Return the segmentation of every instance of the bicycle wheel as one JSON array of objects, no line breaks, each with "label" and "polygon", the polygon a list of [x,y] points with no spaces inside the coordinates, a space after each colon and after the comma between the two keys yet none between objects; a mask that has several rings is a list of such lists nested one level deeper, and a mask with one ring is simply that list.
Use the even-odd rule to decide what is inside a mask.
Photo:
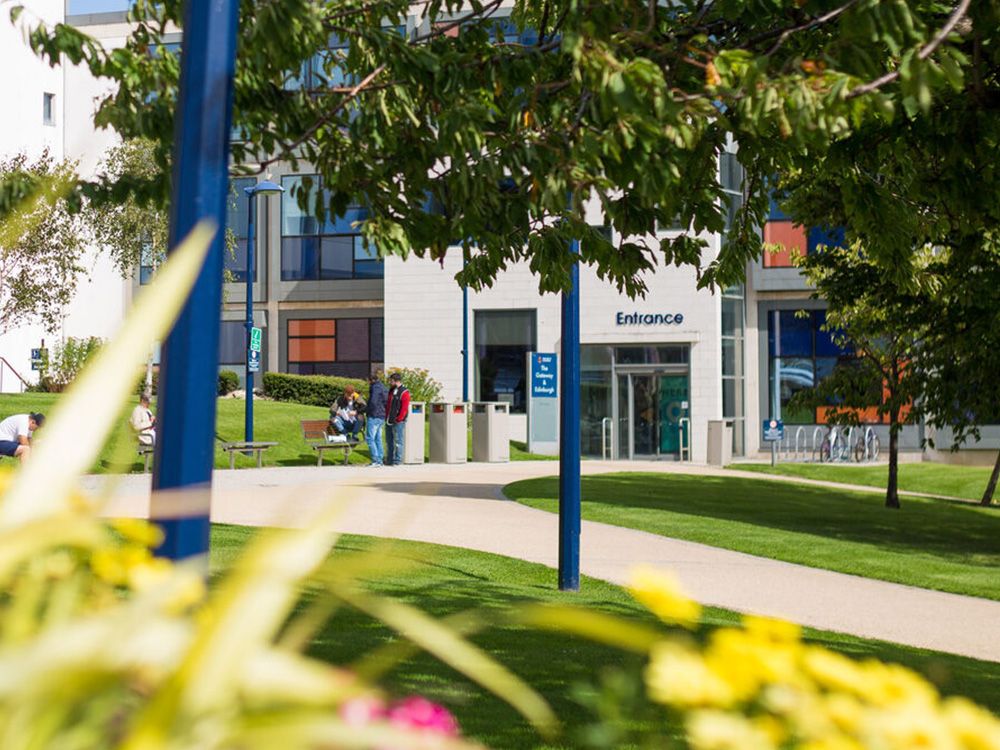
[{"label": "bicycle wheel", "polygon": [[832,460],[831,450],[832,448],[829,438],[825,438],[822,443],[819,450],[820,463],[826,463]]},{"label": "bicycle wheel", "polygon": [[856,444],[854,450],[854,458],[857,463],[862,463],[865,459],[865,440],[859,440]]},{"label": "bicycle wheel", "polygon": [[870,450],[870,455],[872,462],[878,459],[880,448],[880,442],[878,436],[874,434]]}]

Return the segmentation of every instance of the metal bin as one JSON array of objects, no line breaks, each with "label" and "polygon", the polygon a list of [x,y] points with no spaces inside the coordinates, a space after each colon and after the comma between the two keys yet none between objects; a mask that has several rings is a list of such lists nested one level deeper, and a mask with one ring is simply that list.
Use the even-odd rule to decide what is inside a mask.
[{"label": "metal bin", "polygon": [[501,402],[481,402],[472,404],[472,425],[473,447],[472,460],[482,462],[506,462],[510,461],[509,414],[509,404]]},{"label": "metal bin", "polygon": [[411,402],[409,415],[404,423],[404,447],[403,464],[424,464],[425,448],[425,438],[426,404],[422,402]]},{"label": "metal bin", "polygon": [[467,440],[467,415],[468,403],[448,403],[438,402],[430,404],[429,421],[429,439],[430,443],[429,458],[430,463],[466,463],[468,451]]}]

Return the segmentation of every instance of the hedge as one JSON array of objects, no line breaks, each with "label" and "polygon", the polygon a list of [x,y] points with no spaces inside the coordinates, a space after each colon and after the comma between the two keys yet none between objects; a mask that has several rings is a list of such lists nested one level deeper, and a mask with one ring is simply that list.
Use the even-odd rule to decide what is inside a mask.
[{"label": "hedge", "polygon": [[264,395],[274,400],[329,407],[340,397],[346,386],[351,385],[367,399],[368,383],[362,380],[340,377],[311,375],[307,376],[268,372],[262,378]]}]

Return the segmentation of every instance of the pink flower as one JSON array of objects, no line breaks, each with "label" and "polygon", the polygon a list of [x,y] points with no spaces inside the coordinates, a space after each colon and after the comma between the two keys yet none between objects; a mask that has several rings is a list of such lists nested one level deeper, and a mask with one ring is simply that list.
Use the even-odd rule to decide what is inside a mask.
[{"label": "pink flower", "polygon": [[350,726],[359,727],[385,718],[388,714],[386,705],[382,699],[375,696],[362,696],[347,701],[340,706],[340,715],[344,722]]},{"label": "pink flower", "polygon": [[457,721],[446,708],[419,696],[413,696],[397,702],[389,708],[388,717],[390,723],[403,728],[422,729],[434,733],[450,736],[457,736],[459,729]]}]

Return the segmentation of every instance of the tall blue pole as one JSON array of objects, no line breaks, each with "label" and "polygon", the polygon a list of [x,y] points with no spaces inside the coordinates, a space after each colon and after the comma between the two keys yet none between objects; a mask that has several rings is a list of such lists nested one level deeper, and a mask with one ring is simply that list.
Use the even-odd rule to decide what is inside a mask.
[{"label": "tall blue pole", "polygon": [[[468,288],[464,284],[462,288],[463,340],[462,348],[463,380],[463,402],[469,402],[469,330],[468,319],[469,315],[468,304]],[[463,260],[463,268],[465,264]]]},{"label": "tall blue pole", "polygon": [[163,348],[157,421],[160,428],[156,446],[151,517],[163,526],[164,538],[159,553],[175,560],[207,554],[209,539],[209,509],[214,450],[218,355],[232,101],[239,0],[187,0],[184,10],[180,89],[175,120],[172,196],[169,241],[172,248],[202,219],[212,219],[218,229],[198,278]]},{"label": "tall blue pole", "polygon": [[571,290],[562,294],[562,353],[561,371],[562,391],[560,407],[559,546],[559,590],[579,591],[579,552],[581,525],[580,386],[580,322],[579,278],[578,267],[579,243],[575,239],[569,248],[575,259],[571,271]]},{"label": "tall blue pole", "polygon": [[248,199],[248,224],[246,286],[246,340],[245,355],[246,359],[245,410],[245,442],[253,442],[253,398],[254,376],[250,365],[251,351],[251,343],[253,324],[253,279],[255,255],[255,214],[256,190],[252,187],[244,189]]}]

